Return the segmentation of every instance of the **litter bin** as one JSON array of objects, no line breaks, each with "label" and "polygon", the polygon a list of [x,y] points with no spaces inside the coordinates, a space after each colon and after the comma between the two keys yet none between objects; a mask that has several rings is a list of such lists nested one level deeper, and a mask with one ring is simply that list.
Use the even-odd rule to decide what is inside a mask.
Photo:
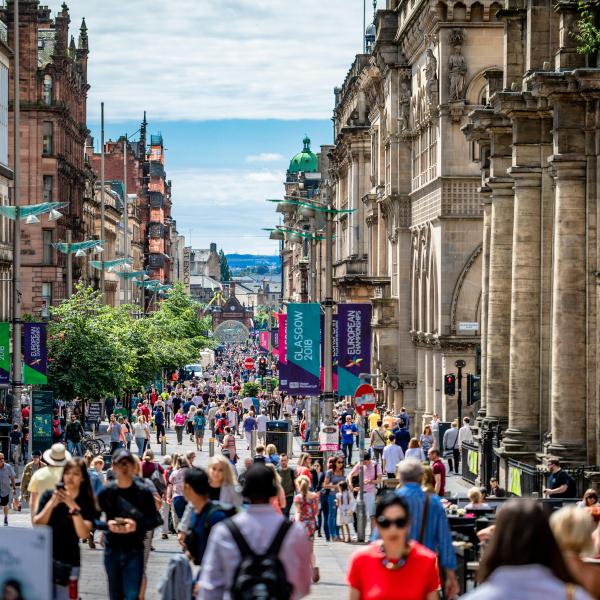
[{"label": "litter bin", "polygon": [[284,420],[275,420],[271,421],[267,421],[266,428],[266,445],[273,444],[276,446],[278,454],[284,453],[288,453],[288,438],[290,430],[290,425],[288,421]]},{"label": "litter bin", "polygon": [[451,422],[443,422],[439,421],[439,428],[437,432],[437,438],[438,439],[434,440],[435,446],[440,452],[442,455],[444,450],[443,445],[443,438],[446,431],[451,428]]}]

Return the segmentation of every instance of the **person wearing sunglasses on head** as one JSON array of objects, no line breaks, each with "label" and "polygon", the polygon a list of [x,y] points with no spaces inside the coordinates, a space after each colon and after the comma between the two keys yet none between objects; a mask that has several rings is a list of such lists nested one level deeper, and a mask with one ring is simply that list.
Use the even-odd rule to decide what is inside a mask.
[{"label": "person wearing sunglasses on head", "polygon": [[350,560],[347,580],[350,587],[349,600],[388,600],[392,598],[399,600],[439,600],[440,581],[436,554],[416,541],[410,541],[408,536],[410,520],[408,505],[405,500],[390,492],[380,500],[376,508],[376,521],[380,539],[354,553]]}]

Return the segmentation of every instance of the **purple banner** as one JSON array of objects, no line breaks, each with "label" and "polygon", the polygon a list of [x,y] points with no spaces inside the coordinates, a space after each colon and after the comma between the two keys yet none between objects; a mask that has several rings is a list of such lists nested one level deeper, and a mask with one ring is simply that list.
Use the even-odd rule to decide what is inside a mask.
[{"label": "purple banner", "polygon": [[27,322],[23,324],[23,334],[24,340],[23,349],[24,358],[23,369],[23,383],[33,385],[47,384],[47,342],[46,323],[35,323]]},{"label": "purple banner", "polygon": [[285,393],[289,393],[290,391],[288,383],[289,379],[288,368],[286,354],[286,326],[287,316],[284,312],[277,315],[278,321],[278,345],[277,343],[278,356],[279,391]]},{"label": "purple banner", "polygon": [[338,395],[353,396],[358,386],[362,383],[359,377],[360,373],[370,373],[371,365],[371,322],[372,308],[370,304],[339,304],[338,309],[339,346],[338,373]]}]

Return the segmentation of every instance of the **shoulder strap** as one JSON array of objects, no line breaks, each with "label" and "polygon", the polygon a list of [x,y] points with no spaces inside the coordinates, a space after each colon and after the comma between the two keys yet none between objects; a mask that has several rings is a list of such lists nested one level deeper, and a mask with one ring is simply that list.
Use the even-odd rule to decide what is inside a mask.
[{"label": "shoulder strap", "polygon": [[420,529],[418,541],[421,544],[423,544],[424,537],[428,512],[430,501],[430,494],[426,493],[425,505],[424,506]]},{"label": "shoulder strap", "polygon": [[243,537],[239,529],[235,523],[230,519],[224,521],[226,526],[229,530],[233,538],[237,545],[242,557],[246,557],[248,556],[252,557],[256,556]]},{"label": "shoulder strap", "polygon": [[567,583],[565,586],[566,596],[567,600],[575,600],[576,597],[575,593],[576,589],[574,584],[572,583]]},{"label": "shoulder strap", "polygon": [[286,519],[282,523],[274,538],[269,547],[265,553],[265,555],[272,556],[276,556],[279,552],[284,539],[288,531],[292,527],[292,522]]}]

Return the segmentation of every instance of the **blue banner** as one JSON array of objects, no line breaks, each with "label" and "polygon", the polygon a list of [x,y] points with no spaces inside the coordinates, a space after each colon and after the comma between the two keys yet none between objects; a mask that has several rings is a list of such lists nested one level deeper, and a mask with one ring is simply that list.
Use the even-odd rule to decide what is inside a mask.
[{"label": "blue banner", "polygon": [[360,373],[370,373],[371,349],[371,321],[372,309],[371,304],[339,304],[338,309],[338,320],[339,354],[337,374],[338,374],[338,395],[343,396],[353,396],[357,388],[362,383],[359,377]]},{"label": "blue banner", "polygon": [[321,330],[320,307],[319,303],[292,303],[287,305],[286,353],[288,372],[288,387],[291,394],[317,396],[320,392],[320,340]]}]

